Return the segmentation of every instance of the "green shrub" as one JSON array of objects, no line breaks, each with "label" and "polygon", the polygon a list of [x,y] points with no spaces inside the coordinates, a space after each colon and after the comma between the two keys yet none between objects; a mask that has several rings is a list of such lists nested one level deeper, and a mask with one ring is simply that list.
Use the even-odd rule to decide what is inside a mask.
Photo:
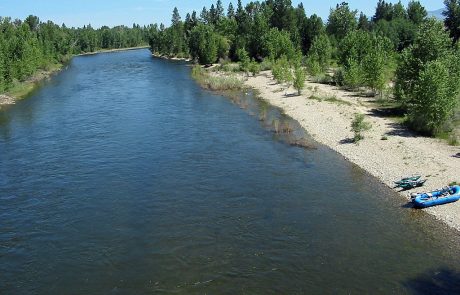
[{"label": "green shrub", "polygon": [[356,113],[351,125],[352,131],[354,132],[354,136],[353,141],[356,143],[363,139],[364,137],[362,133],[367,130],[371,129],[371,124],[367,122],[363,121],[365,120],[365,116],[364,114],[360,114]]}]

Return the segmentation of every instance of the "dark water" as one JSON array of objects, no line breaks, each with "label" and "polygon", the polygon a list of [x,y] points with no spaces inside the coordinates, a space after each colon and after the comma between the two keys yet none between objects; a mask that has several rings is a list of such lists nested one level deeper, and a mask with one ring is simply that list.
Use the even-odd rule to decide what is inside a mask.
[{"label": "dark water", "polygon": [[7,294],[377,294],[381,293],[446,294],[459,293],[460,248],[458,235],[422,212],[403,207],[404,201],[363,172],[326,148],[306,149],[291,146],[280,140],[259,121],[256,108],[267,108],[253,100],[249,110],[243,110],[226,98],[203,91],[189,77],[189,69],[184,64],[153,60],[145,50],[75,58],[68,69],[51,80],[32,97],[0,113],[0,294]]}]

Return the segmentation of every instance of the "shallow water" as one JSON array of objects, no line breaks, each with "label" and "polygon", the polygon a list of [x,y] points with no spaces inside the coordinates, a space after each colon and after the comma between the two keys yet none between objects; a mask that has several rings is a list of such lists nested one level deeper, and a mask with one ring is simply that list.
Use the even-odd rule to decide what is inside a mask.
[{"label": "shallow water", "polygon": [[[152,59],[147,49],[74,58],[68,69],[56,76],[31,97],[0,112],[0,294],[7,294],[293,294],[389,294],[459,293],[460,247],[458,234],[421,211],[406,208],[404,200],[340,156],[306,138],[309,149],[291,146],[285,136],[274,133],[273,118],[285,122],[290,120],[247,94],[235,103],[230,99],[204,91],[190,79],[189,68],[183,63]],[[303,133],[293,125],[295,136]]]}]

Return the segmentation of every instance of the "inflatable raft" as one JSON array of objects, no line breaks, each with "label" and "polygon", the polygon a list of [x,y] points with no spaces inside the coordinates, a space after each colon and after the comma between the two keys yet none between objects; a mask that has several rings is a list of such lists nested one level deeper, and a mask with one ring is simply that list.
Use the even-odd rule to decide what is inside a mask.
[{"label": "inflatable raft", "polygon": [[412,201],[415,207],[424,208],[454,202],[458,201],[460,198],[460,186],[456,185],[429,192],[412,195]]}]

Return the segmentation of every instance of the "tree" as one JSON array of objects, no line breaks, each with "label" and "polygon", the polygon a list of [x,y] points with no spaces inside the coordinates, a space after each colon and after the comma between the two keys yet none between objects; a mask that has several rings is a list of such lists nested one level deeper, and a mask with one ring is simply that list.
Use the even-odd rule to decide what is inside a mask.
[{"label": "tree", "polygon": [[208,8],[204,7],[203,8],[200,14],[200,21],[205,24],[209,24],[210,22],[210,14],[207,9]]},{"label": "tree", "polygon": [[369,31],[370,29],[370,23],[368,17],[362,12],[361,12],[359,17],[358,24],[358,29],[366,31]]},{"label": "tree", "polygon": [[171,23],[173,27],[178,25],[181,21],[181,16],[180,18],[179,12],[176,6],[173,11],[172,20],[171,18]]},{"label": "tree", "polygon": [[210,26],[203,24],[199,24],[191,31],[190,45],[189,45],[192,58],[198,60],[200,64],[209,64],[213,63],[217,60],[218,46],[218,37],[217,35]]},{"label": "tree", "polygon": [[308,17],[302,25],[301,30],[301,41],[302,53],[307,54],[316,36],[317,36],[326,32],[325,31],[324,25],[322,19],[315,14],[312,14],[309,19]]},{"label": "tree", "polygon": [[396,19],[403,19],[407,18],[407,14],[405,9],[400,0],[398,3],[394,4],[393,7],[391,18],[391,20]]},{"label": "tree", "polygon": [[445,0],[444,3],[446,7],[446,8],[443,12],[444,17],[445,15],[445,20],[444,22],[450,33],[450,37],[453,38],[454,42],[456,42],[460,37],[460,0]]},{"label": "tree", "polygon": [[458,102],[459,86],[458,73],[450,73],[449,69],[443,61],[433,61],[427,63],[422,69],[414,90],[414,96],[411,107],[409,110],[409,118],[412,126],[419,131],[430,134],[435,134],[439,132],[445,123],[453,113]]},{"label": "tree", "polygon": [[289,87],[289,85],[292,80],[292,76],[290,67],[289,62],[285,55],[283,56],[277,60],[276,61],[273,68],[272,73],[274,77],[275,80],[280,84],[282,84],[287,83],[287,87]]},{"label": "tree", "polygon": [[221,0],[217,0],[216,7],[216,13],[215,11],[216,20],[217,24],[224,16],[224,10],[223,5]]},{"label": "tree", "polygon": [[325,33],[316,37],[310,50],[308,54],[309,61],[310,65],[316,62],[319,67],[320,73],[323,73],[324,73],[329,66],[332,56],[332,46],[328,36]]},{"label": "tree", "polygon": [[445,31],[442,24],[433,19],[429,19],[421,25],[414,44],[402,52],[396,73],[395,98],[399,100],[407,111],[410,125],[416,130],[433,135],[439,132],[454,110],[459,98],[460,72],[460,57],[459,50],[451,47],[451,40]]},{"label": "tree", "polygon": [[230,1],[227,11],[227,18],[232,19],[230,18],[235,18],[235,11],[232,3]]},{"label": "tree", "polygon": [[351,11],[347,3],[344,2],[340,4],[337,4],[336,9],[331,9],[330,14],[328,20],[327,28],[327,32],[332,35],[338,40],[343,39],[348,33],[353,31],[357,29],[358,24],[356,18],[357,14],[357,10]]},{"label": "tree", "polygon": [[293,84],[294,88],[298,91],[298,95],[301,95],[301,93],[305,85],[306,74],[304,69],[301,64],[302,63],[295,63],[294,68]]},{"label": "tree", "polygon": [[428,62],[434,61],[448,54],[451,47],[451,40],[446,32],[445,32],[443,24],[433,19],[429,19],[421,25],[417,33],[417,35],[413,45],[404,50],[400,56],[398,66],[396,71],[395,94],[395,98],[401,102],[406,109],[409,106],[414,98],[414,92],[417,81],[421,71]]},{"label": "tree", "polygon": [[276,28],[272,28],[263,36],[262,44],[264,55],[276,60],[285,55],[289,60],[295,53],[294,45],[291,40],[288,32],[284,31],[280,31]]},{"label": "tree", "polygon": [[410,1],[408,4],[407,11],[408,19],[412,21],[414,24],[419,25],[425,20],[427,16],[427,12],[425,8],[421,5],[419,1]]}]

